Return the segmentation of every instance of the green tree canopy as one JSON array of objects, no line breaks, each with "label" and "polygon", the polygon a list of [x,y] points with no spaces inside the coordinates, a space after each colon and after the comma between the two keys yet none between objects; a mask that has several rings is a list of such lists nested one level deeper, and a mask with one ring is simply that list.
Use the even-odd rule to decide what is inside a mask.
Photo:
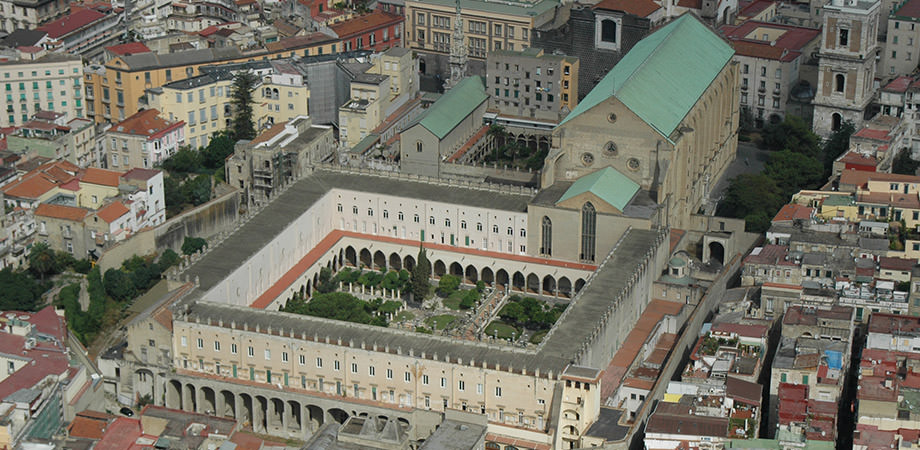
[{"label": "green tree canopy", "polygon": [[427,257],[425,248],[420,245],[420,249],[418,254],[416,266],[411,270],[410,288],[416,302],[421,302],[427,296],[430,289],[430,283],[431,265]]},{"label": "green tree canopy", "polygon": [[459,277],[449,274],[444,274],[439,280],[438,284],[437,293],[442,296],[446,297],[458,289],[461,283],[461,281]]},{"label": "green tree canopy", "polygon": [[104,275],[103,282],[105,292],[114,300],[122,302],[132,299],[135,295],[137,291],[135,284],[129,275],[118,269],[113,268],[107,270]]},{"label": "green tree canopy", "polygon": [[186,236],[181,247],[182,253],[186,255],[191,255],[202,249],[207,245],[207,241],[203,238]]},{"label": "green tree canopy", "polygon": [[57,271],[57,261],[55,253],[47,243],[38,241],[34,243],[28,256],[29,265],[31,270],[40,276],[43,281],[45,275],[52,274]]},{"label": "green tree canopy", "polygon": [[801,153],[796,153],[789,150],[784,150],[771,153],[763,174],[774,180],[781,192],[781,196],[784,201],[802,189],[813,189],[819,187],[824,179],[824,172],[822,164],[816,159]]},{"label": "green tree canopy", "polygon": [[824,148],[824,157],[825,179],[831,174],[834,161],[849,149],[849,144],[850,138],[855,129],[852,123],[848,122],[844,122],[838,130],[833,133],[825,143]]},{"label": "green tree canopy", "polygon": [[13,271],[10,267],[0,270],[0,310],[10,310],[35,311],[41,305],[39,301],[43,292],[46,290],[43,285],[27,274],[21,271]]},{"label": "green tree canopy", "polygon": [[196,149],[183,148],[162,162],[161,167],[168,172],[175,174],[180,174],[197,173],[202,171],[203,158],[200,152]]},{"label": "green tree canopy", "polygon": [[204,203],[210,200],[211,192],[211,180],[209,175],[202,174],[184,182],[181,187],[181,191],[186,202],[190,203],[196,206]]},{"label": "green tree canopy", "polygon": [[258,79],[256,74],[248,71],[240,71],[234,77],[231,92],[231,103],[234,109],[234,114],[232,118],[231,133],[233,140],[252,140],[256,135],[255,126],[253,120],[253,92]]},{"label": "green tree canopy", "polygon": [[765,174],[743,174],[731,180],[719,209],[719,214],[725,216],[743,218],[747,221],[747,231],[760,233],[766,230],[773,215],[785,202],[782,191],[775,181]]},{"label": "green tree canopy", "polygon": [[207,146],[202,149],[203,162],[206,167],[212,169],[218,169],[224,166],[226,158],[234,153],[234,142],[227,131],[222,131],[217,133],[213,134]]},{"label": "green tree canopy", "polygon": [[775,124],[769,124],[763,129],[762,136],[762,146],[771,150],[782,150],[787,149],[797,153],[801,153],[813,157],[819,156],[821,151],[820,138],[812,131],[811,126],[799,117],[791,115],[787,115],[783,121]]},{"label": "green tree canopy", "polygon": [[909,149],[902,149],[894,159],[892,167],[892,172],[898,174],[915,175],[919,167],[920,169],[920,162],[919,162],[911,157]]}]

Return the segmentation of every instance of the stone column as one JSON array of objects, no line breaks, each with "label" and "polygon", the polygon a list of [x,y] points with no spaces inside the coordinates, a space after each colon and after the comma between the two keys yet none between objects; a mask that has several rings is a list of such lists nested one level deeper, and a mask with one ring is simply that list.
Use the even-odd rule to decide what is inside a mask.
[{"label": "stone column", "polygon": [[215,390],[215,408],[214,415],[218,417],[225,417],[226,404],[223,393],[222,391]]},{"label": "stone column", "polygon": [[288,430],[288,426],[290,422],[290,418],[289,415],[291,414],[290,407],[287,401],[282,401],[282,411],[280,411],[281,420],[281,424],[282,430],[286,433]]},{"label": "stone column", "polygon": [[[257,397],[253,397],[253,414],[252,427],[254,432],[259,433],[263,433],[266,431],[264,426],[265,418],[267,411],[262,409],[262,406]],[[269,407],[268,402],[266,402],[266,409]]]}]

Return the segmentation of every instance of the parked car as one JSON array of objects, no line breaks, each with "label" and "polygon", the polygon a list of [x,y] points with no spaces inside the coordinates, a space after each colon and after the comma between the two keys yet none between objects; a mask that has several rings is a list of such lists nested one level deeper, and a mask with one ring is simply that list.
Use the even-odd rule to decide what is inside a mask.
[{"label": "parked car", "polygon": [[134,415],[134,411],[131,409],[127,407],[123,407],[118,411],[123,415],[128,417],[132,417]]}]

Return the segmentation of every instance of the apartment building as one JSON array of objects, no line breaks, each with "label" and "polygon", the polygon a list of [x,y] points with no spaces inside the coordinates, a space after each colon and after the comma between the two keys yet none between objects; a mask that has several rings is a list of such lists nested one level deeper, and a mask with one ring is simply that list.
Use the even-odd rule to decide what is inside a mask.
[{"label": "apartment building", "polygon": [[534,30],[552,21],[560,4],[552,0],[495,2],[476,0],[460,0],[459,3],[452,0],[408,0],[405,4],[405,46],[423,54],[420,69],[421,73],[449,75],[447,56],[450,51],[450,40],[459,7],[471,63],[485,60],[487,53],[494,50],[520,50],[529,47]]},{"label": "apartment building", "polygon": [[578,84],[579,62],[577,58],[543,53],[541,49],[529,48],[519,51],[503,50],[493,51],[488,54],[486,69],[487,91],[490,95],[489,110],[497,110],[499,114],[527,118],[546,120],[557,122],[566,114],[574,109],[578,101]]},{"label": "apartment building", "polygon": [[0,31],[11,33],[20,29],[32,30],[38,26],[67,14],[69,10],[69,2],[62,0],[2,0],[0,4]]},{"label": "apartment building", "polygon": [[2,107],[6,114],[0,114],[0,127],[21,126],[39,111],[53,111],[63,113],[67,119],[80,118],[84,116],[84,110],[81,79],[83,66],[80,56],[74,56],[48,53],[40,49],[30,53],[19,52],[19,58],[0,62],[0,81],[3,85]]},{"label": "apartment building", "polygon": [[94,150],[95,140],[95,124],[90,120],[83,118],[77,118],[65,121],[65,114],[48,111],[41,111],[11,134],[6,137],[8,150],[29,159],[39,156],[53,160],[64,160],[83,168],[99,164]]},{"label": "apartment building", "polygon": [[98,9],[78,6],[74,5],[70,10],[69,14],[37,28],[38,31],[46,32],[49,38],[56,41],[57,48],[69,54],[80,55],[90,60],[102,60],[104,47],[114,43],[123,36],[123,28],[124,14],[117,13],[109,6]]},{"label": "apartment building", "polygon": [[315,125],[307,115],[301,115],[284,122],[277,123],[246,144],[239,145],[233,155],[226,162],[226,180],[232,185],[244,190],[247,201],[266,201],[271,197],[274,191],[304,175],[308,165],[325,161],[333,152],[336,146],[332,127]]},{"label": "apartment building", "polygon": [[787,112],[788,103],[792,98],[792,92],[801,82],[801,66],[809,62],[818,46],[820,30],[783,24],[754,21],[748,21],[736,26],[726,25],[719,29],[729,40],[735,51],[734,61],[739,64],[741,81],[740,104],[742,108],[752,114],[757,126],[782,121]]},{"label": "apartment building", "polygon": [[170,120],[163,118],[158,110],[154,109],[140,111],[109,128],[104,134],[103,141],[106,145],[108,167],[114,169],[125,170],[133,168],[150,168],[173,155],[180,147],[186,144],[185,133],[185,122],[181,120]]},{"label": "apartment building", "polygon": [[334,24],[329,27],[341,41],[342,51],[348,51],[368,49],[375,51],[381,51],[391,47],[401,47],[404,17],[401,15],[397,15],[381,11],[375,11],[370,13],[359,16]]},{"label": "apartment building", "polygon": [[894,4],[894,8],[889,16],[881,19],[887,21],[888,33],[881,56],[878,69],[878,74],[883,80],[913,73],[920,62],[920,0],[908,0],[903,2]]}]

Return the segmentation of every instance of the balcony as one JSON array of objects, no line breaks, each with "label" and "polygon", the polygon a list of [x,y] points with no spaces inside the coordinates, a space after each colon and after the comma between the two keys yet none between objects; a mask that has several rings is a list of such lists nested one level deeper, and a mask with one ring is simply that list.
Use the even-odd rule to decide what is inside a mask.
[{"label": "balcony", "polygon": [[741,90],[742,90],[746,91],[747,90],[749,86],[747,85],[741,85]]}]

